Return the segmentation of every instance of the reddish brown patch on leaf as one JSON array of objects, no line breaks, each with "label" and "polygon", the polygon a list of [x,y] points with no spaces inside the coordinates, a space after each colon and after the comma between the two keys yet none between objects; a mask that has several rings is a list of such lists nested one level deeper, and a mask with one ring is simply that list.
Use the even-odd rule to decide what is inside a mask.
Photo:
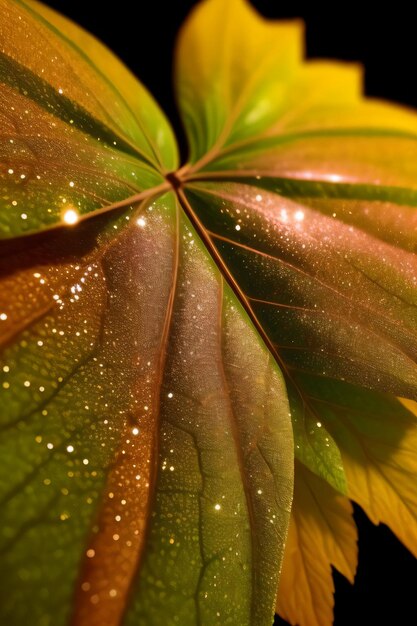
[{"label": "reddish brown patch on leaf", "polygon": [[[124,611],[131,580],[137,568],[143,546],[146,528],[146,520],[149,509],[150,487],[156,413],[156,407],[152,405],[141,420],[140,428],[131,423],[126,423],[121,439],[114,466],[109,474],[103,503],[90,541],[86,550],[77,589],[75,607],[72,624],[79,626],[101,626],[105,624],[118,624]],[[146,390],[141,391],[146,396]]]}]

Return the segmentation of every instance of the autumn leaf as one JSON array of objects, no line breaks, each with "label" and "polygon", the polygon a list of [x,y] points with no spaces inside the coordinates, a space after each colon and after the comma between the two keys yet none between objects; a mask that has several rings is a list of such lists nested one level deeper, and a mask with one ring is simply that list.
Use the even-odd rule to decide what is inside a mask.
[{"label": "autumn leaf", "polygon": [[359,388],[351,388],[336,382],[324,389],[323,385],[315,380],[307,382],[313,403],[321,406],[328,427],[340,447],[348,485],[348,493],[351,499],[360,504],[371,520],[376,524],[383,522],[390,528],[413,554],[417,556],[417,486],[416,479],[417,469],[416,448],[417,426],[415,401],[403,401],[381,394],[365,392]]},{"label": "autumn leaf", "polygon": [[277,601],[277,612],[291,623],[309,626],[319,626],[333,623],[333,583],[331,565],[335,567],[353,583],[357,561],[356,528],[352,515],[352,506],[348,498],[337,493],[330,485],[307,469],[302,463],[296,461],[294,499]]},{"label": "autumn leaf", "polygon": [[[324,380],[306,375],[303,381],[306,394],[321,413],[324,421],[340,447],[347,480],[349,498],[360,504],[374,524],[385,523],[413,554],[417,555],[417,472],[416,445],[417,427],[415,402],[402,401],[384,394],[372,392],[335,381],[323,384]],[[300,464],[296,463],[294,500],[278,596],[277,611],[292,624],[305,624],[309,626],[331,625],[333,621],[333,583],[330,572],[331,564],[352,583],[356,567],[355,530],[347,498],[337,494]]]},{"label": "autumn leaf", "polygon": [[[414,112],[363,97],[359,67],[304,59],[302,24],[267,22],[245,0],[207,0],[197,5],[181,31],[176,52],[175,76],[179,105],[190,147],[190,161],[180,166],[173,130],[148,92],[105,47],[64,17],[32,0],[0,0],[0,116],[4,127],[0,141],[0,341],[1,345],[0,532],[1,619],[9,624],[93,626],[181,624],[240,624],[263,626],[271,623],[285,548],[277,608],[286,619],[301,626],[330,626],[332,619],[332,564],[352,581],[356,564],[356,533],[348,497],[360,503],[374,522],[384,521],[416,553],[415,416],[397,397],[417,399],[416,275],[415,238],[417,116]],[[286,541],[294,484],[294,505]]]}]

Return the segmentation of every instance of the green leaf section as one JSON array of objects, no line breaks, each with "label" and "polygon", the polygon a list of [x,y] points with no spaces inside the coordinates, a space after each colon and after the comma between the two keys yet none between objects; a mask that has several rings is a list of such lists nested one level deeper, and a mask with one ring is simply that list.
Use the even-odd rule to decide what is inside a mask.
[{"label": "green leaf section", "polygon": [[[224,148],[203,168],[206,172],[224,172],[263,176],[278,179],[301,179],[307,182],[356,183],[366,184],[373,189],[367,192],[377,194],[379,187],[393,186],[416,191],[416,181],[417,123],[415,118],[409,129],[395,128],[394,121],[390,128],[390,119],[385,126],[373,126],[372,119],[360,120],[351,127],[343,127],[347,120],[342,116],[347,113],[342,110],[332,127],[320,126],[304,129],[284,129],[280,134],[263,137],[259,136],[250,141],[242,142],[235,147]],[[366,112],[368,103],[364,101],[363,106]]]},{"label": "green leaf section", "polygon": [[[108,236],[99,234],[98,223],[90,222],[79,230],[58,234],[45,245],[36,243],[15,254],[13,260],[2,255],[1,262],[2,339],[1,466],[0,488],[1,498],[1,621],[15,625],[29,623],[39,626],[67,623],[79,564],[94,518],[94,512],[105,484],[107,468],[112,460],[117,439],[109,430],[119,428],[127,408],[128,397],[121,382],[132,376],[130,361],[126,351],[128,343],[117,330],[119,350],[117,356],[109,340],[105,341],[102,332],[104,323],[108,329],[112,322],[104,311],[106,299],[105,276],[97,236],[105,247]],[[122,376],[115,374],[117,367],[123,367]],[[115,219],[108,229],[118,225]]]},{"label": "green leaf section", "polygon": [[[239,0],[229,0],[226,4],[217,0],[206,0],[197,6],[182,29],[178,44],[175,70],[178,100],[189,141],[191,163],[206,159],[208,154],[215,152],[225,144],[262,132],[277,118],[277,112],[285,108],[286,84],[291,83],[296,72],[300,68],[302,53],[302,24],[296,21],[288,22],[274,22],[265,20],[246,2]],[[214,36],[219,45],[212,45]]]},{"label": "green leaf section", "polygon": [[[2,0],[5,10],[3,36],[8,44],[4,52],[44,80],[61,95],[65,96],[79,109],[89,113],[106,127],[131,144],[133,149],[155,165],[170,170],[178,166],[178,160],[176,142],[171,126],[155,100],[138,80],[111,51],[92,35],[63,16],[35,0],[20,0],[12,3],[8,0]],[[37,36],[27,46],[27,39],[35,32]]]},{"label": "green leaf section", "polygon": [[287,383],[288,393],[290,404],[295,450],[295,457],[314,473],[323,478],[338,491],[343,494],[347,493],[346,479],[341,454],[337,444],[328,430],[325,422],[320,411],[316,410],[313,404],[306,395],[302,385],[295,386],[290,379]]},{"label": "green leaf section", "polygon": [[[301,375],[306,372],[328,379],[338,379],[402,396],[415,397],[417,381],[416,294],[414,279],[416,264],[414,254],[396,248],[379,237],[377,225],[367,229],[366,208],[375,216],[371,187],[296,180],[285,181],[263,178],[251,180],[252,185],[234,182],[204,182],[191,184],[188,193],[192,206],[210,233],[213,241],[247,298],[248,303],[270,339],[280,364],[286,373],[295,429],[296,455],[314,471],[337,485],[328,468],[341,466],[340,457],[334,455],[335,448],[331,438],[323,430],[325,424],[320,411],[305,397]],[[399,211],[392,197],[390,205],[386,200],[380,219],[381,224]],[[344,200],[342,219],[330,212],[332,196]],[[401,221],[392,232],[403,247],[410,247]],[[362,210],[354,214],[349,209],[350,202],[362,204]],[[311,454],[311,438],[315,443],[315,454]],[[379,193],[375,200],[380,207],[381,197]],[[365,208],[365,191],[370,199]]]},{"label": "green leaf section", "polygon": [[105,47],[66,19],[36,3],[24,3],[1,0],[0,44],[0,76],[1,82],[0,115],[2,123],[2,136],[0,140],[0,237],[5,238],[38,231],[59,224],[73,224],[84,215],[126,200],[163,183],[162,173],[177,166],[176,144],[170,128],[162,113],[146,91]]},{"label": "green leaf section", "polygon": [[189,225],[185,223],[181,229],[185,243],[180,255],[177,293],[173,311],[166,370],[162,390],[162,397],[174,396],[161,409],[159,458],[161,468],[156,485],[155,516],[150,526],[150,548],[145,554],[143,568],[133,594],[133,608],[125,624],[158,624],[162,623],[203,624],[266,624],[271,618],[271,600],[274,596],[282,547],[278,536],[286,522],[291,488],[291,435],[288,431],[288,408],[284,384],[272,357],[260,342],[243,311],[211,262]]},{"label": "green leaf section", "polygon": [[[199,186],[197,210],[237,276],[283,359],[291,369],[305,371],[358,384],[404,397],[415,397],[417,385],[417,338],[415,333],[417,296],[414,277],[417,262],[415,256],[390,244],[361,228],[355,227],[355,216],[350,217],[351,225],[338,220],[336,215],[327,215],[310,207],[302,199],[304,183],[300,180],[301,197],[295,200],[266,192],[258,187],[227,183],[204,183]],[[386,207],[386,212],[398,210],[396,204]]]},{"label": "green leaf section", "polygon": [[236,623],[262,625],[271,620],[292,495],[293,449],[286,389],[279,370],[172,195],[130,208],[117,217],[100,216],[78,226],[76,230],[49,233],[47,242],[34,240],[12,259],[1,258],[2,364],[1,463],[1,620],[16,626],[30,622],[36,626],[67,624],[70,614],[77,624],[102,624],[104,619],[134,624]]},{"label": "green leaf section", "polygon": [[[136,196],[145,190],[160,185],[163,179],[157,171],[129,155],[120,152],[83,133],[41,109],[33,102],[28,102],[4,87],[3,92],[7,91],[8,102],[14,103],[16,111],[26,110],[25,118],[19,119],[13,112],[8,120],[1,143],[2,161],[0,168],[1,189],[0,194],[0,238],[7,238],[35,232],[58,225],[72,225],[81,218],[98,209],[106,208],[117,202],[123,202],[131,196]],[[14,130],[18,122],[19,131]],[[37,132],[33,134],[34,123]]]}]

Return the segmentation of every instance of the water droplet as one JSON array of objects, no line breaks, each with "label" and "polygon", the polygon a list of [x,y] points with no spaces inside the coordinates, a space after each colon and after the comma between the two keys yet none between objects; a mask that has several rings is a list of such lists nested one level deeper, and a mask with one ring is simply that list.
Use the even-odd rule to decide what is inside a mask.
[{"label": "water droplet", "polygon": [[69,209],[64,212],[64,213],[62,218],[65,223],[69,225],[73,225],[77,223],[79,220],[79,213],[74,209]]}]

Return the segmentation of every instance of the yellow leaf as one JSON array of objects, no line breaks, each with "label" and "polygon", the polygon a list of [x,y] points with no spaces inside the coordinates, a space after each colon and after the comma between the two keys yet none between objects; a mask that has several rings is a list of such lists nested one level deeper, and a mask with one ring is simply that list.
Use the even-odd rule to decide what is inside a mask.
[{"label": "yellow leaf", "polygon": [[187,130],[191,131],[192,161],[201,156],[215,144],[223,144],[235,135],[242,136],[265,130],[276,117],[285,98],[288,82],[300,67],[303,54],[303,27],[301,22],[272,22],[264,19],[244,0],[207,0],[197,6],[181,30],[177,49],[176,74],[180,107],[186,121]]},{"label": "yellow leaf", "polygon": [[417,404],[409,400],[401,400],[388,395],[334,381],[332,385],[324,385],[319,379],[313,379],[308,383],[310,390],[310,399],[320,414],[326,427],[333,437],[340,450],[346,477],[348,496],[362,507],[374,524],[385,523],[413,554],[417,555]]},{"label": "yellow leaf", "polygon": [[346,414],[340,424],[334,424],[333,433],[341,451],[348,484],[348,495],[361,506],[374,524],[385,523],[412,553],[417,557],[417,435],[416,402],[404,401],[405,406],[414,412],[405,412],[398,403],[398,412],[378,414],[367,413],[366,420],[357,420],[353,414]]},{"label": "yellow leaf", "polygon": [[346,497],[339,494],[327,483],[307,469],[303,464],[296,462],[294,500],[277,601],[277,612],[291,624],[302,626],[331,626],[333,619],[333,595],[334,589],[331,566],[335,567],[353,583],[357,562],[357,532],[352,516],[352,505]]},{"label": "yellow leaf", "polygon": [[351,130],[363,128],[393,130],[416,134],[417,130],[417,117],[414,111],[406,107],[373,98],[365,98],[363,94],[363,68],[358,64],[313,59],[303,63],[292,83],[287,86],[286,103],[285,110],[275,124],[271,124],[264,136],[276,136],[284,132],[298,132],[319,131],[323,133],[326,129]]},{"label": "yellow leaf", "polygon": [[[417,135],[417,115],[409,108],[363,97],[363,68],[358,64],[304,59],[303,26],[301,21],[277,22],[262,18],[246,0],[205,0],[196,7],[180,32],[176,56],[176,79],[179,103],[189,140],[191,152],[192,172],[204,166],[218,158],[239,147],[237,159],[240,167],[244,163],[242,147],[265,150],[262,140],[279,140],[284,135],[311,133],[355,132],[359,135],[373,131],[381,134]],[[324,159],[320,151],[321,160],[330,163],[329,156]],[[337,141],[343,147],[344,141]],[[221,160],[223,170],[226,164]]]}]

